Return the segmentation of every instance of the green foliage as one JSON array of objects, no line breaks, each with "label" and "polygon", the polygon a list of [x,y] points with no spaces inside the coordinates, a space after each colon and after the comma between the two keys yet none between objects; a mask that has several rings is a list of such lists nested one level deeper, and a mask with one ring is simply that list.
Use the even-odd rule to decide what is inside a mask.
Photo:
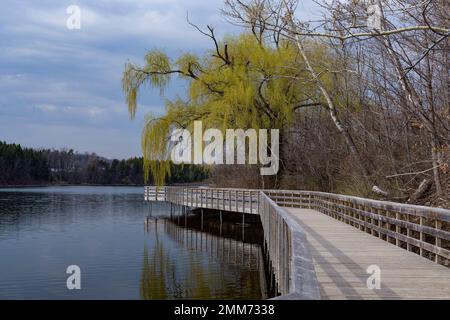
[{"label": "green foliage", "polygon": [[[167,102],[165,115],[159,118],[149,117],[142,134],[142,146],[146,174],[149,170],[158,184],[162,185],[171,168],[167,163],[154,161],[166,159],[168,151],[166,144],[172,130],[177,127],[191,129],[195,120],[203,120],[204,130],[212,127],[224,130],[230,128],[279,129],[293,121],[296,108],[303,102],[316,95],[315,85],[310,81],[304,81],[302,86],[298,86],[298,81],[309,80],[307,72],[299,59],[296,47],[287,42],[283,42],[277,47],[264,43],[260,43],[252,34],[243,34],[237,37],[229,37],[218,43],[218,50],[206,52],[202,57],[189,54],[181,55],[173,64],[166,55],[155,49],[146,55],[146,65],[140,67],[130,64],[126,66],[123,77],[123,86],[131,116],[135,116],[137,92],[145,85],[165,89],[173,74],[178,74],[182,79],[186,79],[189,83],[186,101],[178,100]],[[325,59],[327,52],[316,47],[316,60]]]}]

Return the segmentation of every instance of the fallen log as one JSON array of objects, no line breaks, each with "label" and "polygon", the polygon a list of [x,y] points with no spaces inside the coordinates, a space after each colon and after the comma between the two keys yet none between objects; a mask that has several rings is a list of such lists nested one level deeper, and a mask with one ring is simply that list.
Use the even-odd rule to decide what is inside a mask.
[{"label": "fallen log", "polygon": [[408,203],[413,203],[423,198],[427,191],[431,188],[432,184],[432,181],[428,179],[424,179],[420,184],[416,191],[412,194],[408,201]]}]

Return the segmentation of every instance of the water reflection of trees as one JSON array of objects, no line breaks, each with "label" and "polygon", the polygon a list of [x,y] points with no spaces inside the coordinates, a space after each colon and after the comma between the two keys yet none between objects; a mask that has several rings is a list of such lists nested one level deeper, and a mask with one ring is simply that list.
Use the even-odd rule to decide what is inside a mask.
[{"label": "water reflection of trees", "polygon": [[[143,212],[147,206],[141,202],[141,194],[132,194],[120,193],[116,194],[110,193],[106,190],[102,193],[95,194],[90,194],[81,187],[71,190],[72,189],[58,188],[53,192],[43,189],[33,192],[0,192],[0,199],[0,234],[14,227],[16,232],[33,227],[38,230],[42,225],[65,228],[71,224],[82,221],[96,223],[102,219],[108,219],[113,216],[121,220],[124,216],[135,217],[141,217]],[[105,189],[100,187],[98,193]]]},{"label": "water reflection of trees", "polygon": [[263,263],[261,247],[254,243],[246,243],[234,239],[217,236],[209,233],[187,228],[167,219],[150,219],[145,221],[147,230],[154,238],[154,244],[152,248],[144,247],[144,252],[140,293],[142,299],[259,299],[265,295],[265,285]]}]

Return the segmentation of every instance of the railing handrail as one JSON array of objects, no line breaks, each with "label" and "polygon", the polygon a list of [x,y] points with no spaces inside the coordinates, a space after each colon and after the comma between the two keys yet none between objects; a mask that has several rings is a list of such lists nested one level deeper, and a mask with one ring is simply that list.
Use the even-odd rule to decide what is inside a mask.
[{"label": "railing handrail", "polygon": [[[219,190],[246,191],[263,192],[266,194],[269,193],[281,193],[308,194],[322,196],[334,197],[344,201],[357,202],[357,204],[374,206],[378,208],[387,208],[400,210],[425,212],[436,213],[444,216],[448,216],[450,222],[450,210],[442,208],[400,203],[389,201],[372,199],[355,196],[324,192],[316,191],[298,190],[276,189],[254,189],[232,188],[217,188],[203,187],[175,186],[170,188],[196,189]],[[154,186],[145,186],[148,188],[157,188]],[[157,187],[161,189],[166,187]]]}]

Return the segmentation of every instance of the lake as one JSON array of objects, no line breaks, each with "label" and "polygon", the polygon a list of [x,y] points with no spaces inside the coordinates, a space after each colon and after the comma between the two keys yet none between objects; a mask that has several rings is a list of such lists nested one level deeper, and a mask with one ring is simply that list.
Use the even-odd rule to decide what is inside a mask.
[{"label": "lake", "polygon": [[[45,188],[20,188],[0,189],[0,299],[260,299],[266,297],[266,293],[259,226],[243,225],[227,217],[235,214],[224,214],[224,222],[220,225],[217,213],[205,213],[202,220],[199,213],[184,215],[176,208],[179,215],[171,214],[170,205],[162,203],[149,204],[143,201],[143,187],[49,187]],[[81,271],[81,290],[68,290],[66,283],[69,276],[66,271],[70,265],[79,266]]]}]

